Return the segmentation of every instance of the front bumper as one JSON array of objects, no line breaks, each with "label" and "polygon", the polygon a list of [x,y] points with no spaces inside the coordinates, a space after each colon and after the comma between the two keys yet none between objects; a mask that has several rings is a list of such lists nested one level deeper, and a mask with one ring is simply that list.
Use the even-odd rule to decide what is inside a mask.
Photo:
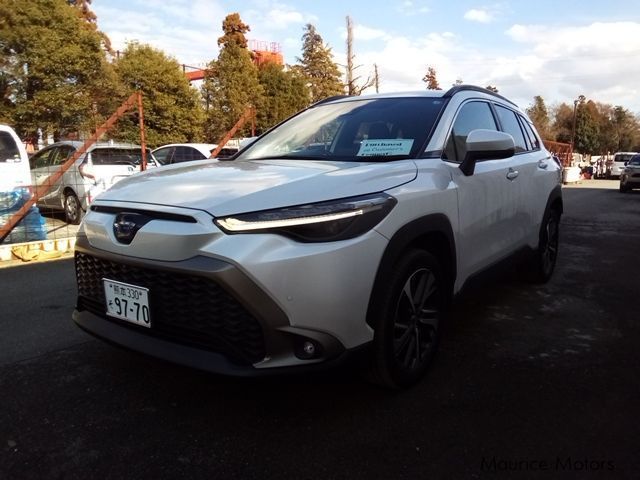
[{"label": "front bumper", "polygon": [[[76,273],[78,281],[78,302],[72,318],[80,328],[106,341],[169,361],[204,370],[231,375],[256,375],[285,367],[302,367],[335,362],[344,356],[346,348],[336,337],[326,332],[292,325],[287,316],[271,297],[234,265],[221,260],[202,256],[197,256],[187,260],[170,262],[126,257],[92,248],[84,235],[79,235],[76,244]],[[101,278],[125,282],[148,288],[150,292],[152,327],[147,329],[107,316]],[[314,356],[304,354],[304,344],[309,341],[316,347]]]},{"label": "front bumper", "polygon": [[640,172],[623,172],[620,178],[621,185],[630,188],[636,188],[640,187]]}]

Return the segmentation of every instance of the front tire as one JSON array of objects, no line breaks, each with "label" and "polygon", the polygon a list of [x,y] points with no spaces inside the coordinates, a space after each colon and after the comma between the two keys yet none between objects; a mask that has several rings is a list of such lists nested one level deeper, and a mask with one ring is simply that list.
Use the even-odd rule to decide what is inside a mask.
[{"label": "front tire", "polygon": [[64,208],[65,216],[67,223],[75,225],[79,225],[82,219],[83,211],[79,200],[76,194],[72,192],[65,193],[64,202]]},{"label": "front tire", "polygon": [[398,389],[410,386],[420,380],[424,376],[434,357],[438,342],[444,302],[446,286],[439,262],[432,254],[421,250],[410,250],[401,257],[387,282],[388,287],[384,291],[383,297],[378,304],[378,311],[372,313],[375,327],[374,348],[369,376],[373,382],[388,388]]}]

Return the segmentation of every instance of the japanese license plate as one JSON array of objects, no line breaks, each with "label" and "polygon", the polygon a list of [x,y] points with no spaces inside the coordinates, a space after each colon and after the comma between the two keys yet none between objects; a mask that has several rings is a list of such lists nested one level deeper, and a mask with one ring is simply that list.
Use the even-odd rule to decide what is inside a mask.
[{"label": "japanese license plate", "polygon": [[106,304],[107,309],[106,314],[144,327],[151,328],[150,311],[148,297],[149,289],[103,278]]}]

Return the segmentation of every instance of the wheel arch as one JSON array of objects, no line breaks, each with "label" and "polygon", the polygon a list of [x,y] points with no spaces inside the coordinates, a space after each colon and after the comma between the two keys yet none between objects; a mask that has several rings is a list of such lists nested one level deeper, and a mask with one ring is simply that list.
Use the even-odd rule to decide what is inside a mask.
[{"label": "wheel arch", "polygon": [[457,273],[457,260],[454,233],[449,220],[444,214],[431,214],[412,221],[398,230],[390,240],[379,264],[369,301],[367,313],[367,324],[374,329],[371,313],[377,311],[382,292],[386,285],[384,279],[388,278],[398,260],[404,252],[413,248],[428,251],[438,258],[445,274],[448,290],[452,292]]},{"label": "wheel arch", "polygon": [[563,208],[562,189],[560,185],[557,185],[551,192],[548,198],[546,206],[544,211],[545,215],[552,209],[558,209],[560,214],[564,214]]}]

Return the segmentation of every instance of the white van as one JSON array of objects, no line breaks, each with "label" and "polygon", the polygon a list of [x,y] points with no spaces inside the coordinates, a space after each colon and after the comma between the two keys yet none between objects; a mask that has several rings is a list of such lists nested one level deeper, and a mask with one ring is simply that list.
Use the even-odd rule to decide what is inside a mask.
[{"label": "white van", "polygon": [[614,177],[619,178],[621,174],[624,170],[626,162],[628,162],[638,152],[616,152],[607,170],[607,177],[610,178]]},{"label": "white van", "polygon": [[0,192],[11,191],[16,188],[31,186],[31,179],[29,161],[27,153],[25,148],[21,141],[12,128],[6,125],[0,125]]}]

